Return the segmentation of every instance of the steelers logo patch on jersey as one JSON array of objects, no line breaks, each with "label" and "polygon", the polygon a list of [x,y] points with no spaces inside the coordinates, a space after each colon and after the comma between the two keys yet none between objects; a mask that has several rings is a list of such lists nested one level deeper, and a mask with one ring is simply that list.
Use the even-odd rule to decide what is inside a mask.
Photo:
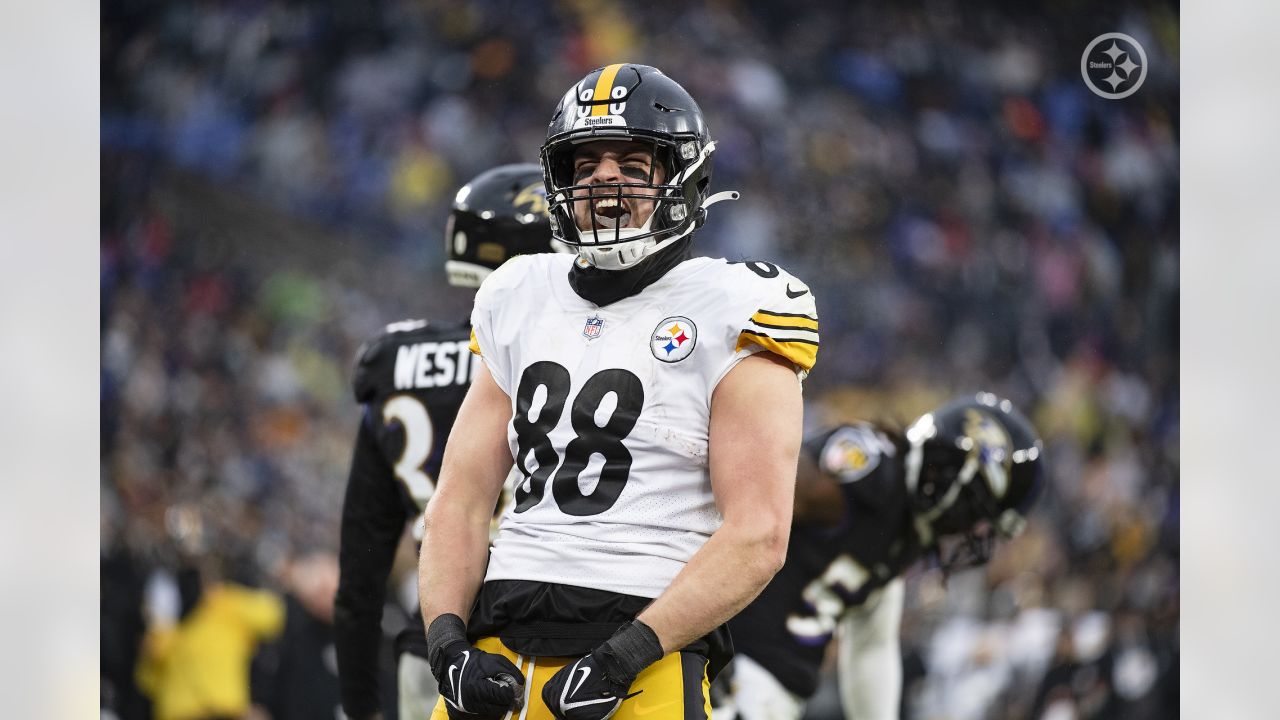
[{"label": "steelers logo patch on jersey", "polygon": [[674,316],[663,319],[654,330],[651,336],[651,350],[655,358],[663,362],[672,363],[685,359],[692,353],[696,344],[697,329],[693,322],[686,317],[680,316]]},{"label": "steelers logo patch on jersey", "polygon": [[879,464],[880,456],[879,441],[869,429],[858,427],[844,427],[833,433],[823,448],[821,455],[821,470],[836,476],[843,482],[852,482],[867,476]]}]

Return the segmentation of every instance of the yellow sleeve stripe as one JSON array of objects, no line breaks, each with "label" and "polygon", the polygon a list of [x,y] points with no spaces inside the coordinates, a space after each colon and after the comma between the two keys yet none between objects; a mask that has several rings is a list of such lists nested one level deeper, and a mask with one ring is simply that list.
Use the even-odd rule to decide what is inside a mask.
[{"label": "yellow sleeve stripe", "polygon": [[482,354],[474,329],[472,329],[470,335],[469,349],[471,353],[478,356],[482,356]]},{"label": "yellow sleeve stripe", "polygon": [[762,309],[753,314],[750,319],[752,323],[764,327],[779,329],[793,329],[814,332],[818,331],[818,323],[817,319],[807,315],[790,313],[780,313],[768,311]]},{"label": "yellow sleeve stripe", "polygon": [[[616,76],[623,64],[612,64],[604,68],[598,78],[593,92],[593,102],[600,103],[610,98]],[[608,104],[595,104],[592,109],[591,116],[603,116],[607,114]]]},{"label": "yellow sleeve stripe", "polygon": [[818,330],[816,326],[787,324],[774,322],[763,322],[752,318],[752,324],[764,328],[776,329],[817,334]]},{"label": "yellow sleeve stripe", "polygon": [[751,344],[755,344],[792,362],[805,371],[810,370],[815,363],[819,344],[816,338],[812,339],[786,338],[776,339],[765,334],[743,329],[740,333],[734,352],[741,350]]}]

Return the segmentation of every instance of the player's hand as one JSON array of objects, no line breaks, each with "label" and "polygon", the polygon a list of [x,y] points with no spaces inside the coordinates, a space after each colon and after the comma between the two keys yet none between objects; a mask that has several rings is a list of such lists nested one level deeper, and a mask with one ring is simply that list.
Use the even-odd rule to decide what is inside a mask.
[{"label": "player's hand", "polygon": [[477,649],[465,639],[465,630],[460,619],[452,614],[435,619],[428,634],[429,655],[433,674],[439,686],[439,691],[445,702],[449,717],[458,720],[500,720],[508,711],[519,711],[523,706],[524,689],[519,669],[505,657]]},{"label": "player's hand", "polygon": [[436,676],[440,692],[445,700],[450,718],[501,718],[509,711],[518,711],[522,708],[524,688],[518,668],[505,657],[480,650],[463,641],[444,647],[440,655],[441,670]]},{"label": "player's hand", "polygon": [[629,693],[630,683],[611,679],[591,653],[555,673],[544,686],[542,692],[543,701],[555,717],[564,720],[603,720],[612,716],[624,700],[634,695]]},{"label": "player's hand", "polygon": [[637,620],[624,626],[607,641],[590,653],[556,672],[543,687],[542,700],[555,717],[561,720],[604,720],[611,717],[625,700],[640,693],[629,691],[635,679],[643,669],[663,656],[661,644],[652,629]]}]

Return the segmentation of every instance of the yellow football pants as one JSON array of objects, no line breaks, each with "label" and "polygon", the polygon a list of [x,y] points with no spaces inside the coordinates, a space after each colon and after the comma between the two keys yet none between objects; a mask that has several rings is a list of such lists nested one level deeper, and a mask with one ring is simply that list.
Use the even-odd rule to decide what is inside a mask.
[{"label": "yellow football pants", "polygon": [[[711,713],[706,658],[694,653],[681,652],[669,654],[640,673],[630,688],[630,692],[639,694],[624,701],[611,720],[709,720]],[[477,649],[505,656],[519,668],[524,677],[525,691],[525,706],[522,711],[508,714],[505,720],[556,720],[541,700],[543,685],[560,669],[574,662],[576,658],[552,657],[526,657],[507,648],[497,637],[486,637],[476,643]],[[444,699],[439,699],[430,720],[448,720]]]}]

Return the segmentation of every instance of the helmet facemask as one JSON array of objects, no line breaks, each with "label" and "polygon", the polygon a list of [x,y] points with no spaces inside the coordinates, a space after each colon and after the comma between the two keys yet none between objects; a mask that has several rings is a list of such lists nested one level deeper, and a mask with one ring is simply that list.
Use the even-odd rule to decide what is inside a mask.
[{"label": "helmet facemask", "polygon": [[[714,142],[701,145],[696,138],[672,138],[639,131],[604,131],[588,129],[569,133],[548,143],[542,151],[554,237],[578,250],[579,262],[607,270],[626,270],[695,230],[705,217],[705,201]],[[590,176],[576,177],[574,168],[579,149],[588,142],[610,140],[631,141],[636,149],[648,152],[651,159],[646,175],[627,176],[621,183],[582,183]],[[629,215],[650,206],[651,210],[643,222],[637,224]],[[590,227],[580,227],[584,218]],[[619,170],[626,176],[626,167]]]}]

